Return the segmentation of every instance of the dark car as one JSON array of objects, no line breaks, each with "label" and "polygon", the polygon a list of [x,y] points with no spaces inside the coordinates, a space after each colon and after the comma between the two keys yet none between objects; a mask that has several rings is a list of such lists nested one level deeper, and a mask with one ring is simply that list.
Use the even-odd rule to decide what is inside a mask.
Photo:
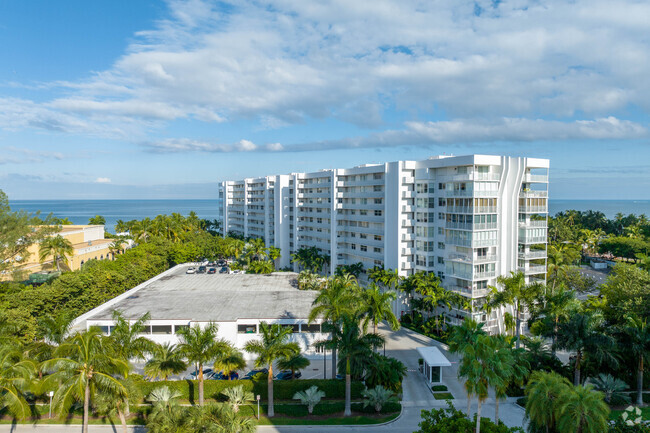
[{"label": "dark car", "polygon": [[225,377],[221,371],[214,371],[209,374],[209,375],[205,377],[205,379],[210,380],[223,380],[227,378],[228,377]]},{"label": "dark car", "polygon": [[228,273],[228,268],[226,267],[222,267],[219,271],[219,273]]},{"label": "dark car", "polygon": [[231,371],[229,375],[224,375],[222,373],[220,378],[219,376],[219,380],[235,380],[239,379],[239,374],[235,371]]},{"label": "dark car", "polygon": [[197,272],[198,273],[205,273],[207,269],[206,266],[199,266]]},{"label": "dark car", "polygon": [[[195,371],[186,376],[185,379],[194,380],[196,380],[198,377],[198,373],[199,372]],[[213,370],[209,368],[203,370],[203,374],[206,379],[211,375],[213,374]]]},{"label": "dark car", "polygon": [[268,369],[266,368],[261,368],[263,369],[258,369],[249,371],[244,377],[244,379],[251,379],[256,375],[261,373],[262,374],[268,374]]},{"label": "dark car", "polygon": [[289,370],[283,370],[285,371],[280,371],[275,377],[276,380],[291,380],[292,378],[296,378],[296,379],[301,377],[301,372],[299,371],[295,371],[295,372],[292,376],[292,372]]},{"label": "dark car", "polygon": [[217,266],[223,267],[227,265],[226,261],[224,260],[220,260],[217,262]]},{"label": "dark car", "polygon": [[207,272],[209,274],[214,274],[216,273],[216,269],[214,268],[209,268]]}]

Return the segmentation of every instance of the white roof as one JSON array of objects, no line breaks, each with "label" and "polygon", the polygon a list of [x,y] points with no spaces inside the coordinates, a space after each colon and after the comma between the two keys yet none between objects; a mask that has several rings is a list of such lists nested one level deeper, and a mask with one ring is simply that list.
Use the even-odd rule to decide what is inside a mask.
[{"label": "white roof", "polygon": [[417,350],[420,354],[426,363],[430,366],[436,366],[447,367],[452,365],[445,356],[441,352],[437,347],[431,346],[429,347],[418,347]]}]

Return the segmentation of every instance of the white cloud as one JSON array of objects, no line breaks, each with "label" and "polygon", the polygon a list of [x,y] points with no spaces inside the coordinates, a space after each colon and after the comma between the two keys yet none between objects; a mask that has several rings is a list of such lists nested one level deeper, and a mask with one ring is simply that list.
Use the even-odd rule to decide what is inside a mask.
[{"label": "white cloud", "polygon": [[266,145],[266,149],[270,151],[280,151],[284,150],[284,146],[280,143],[270,143]]},{"label": "white cloud", "polygon": [[98,177],[95,181],[95,183],[99,183],[106,184],[111,183],[111,179],[107,177]]},{"label": "white cloud", "polygon": [[253,151],[257,149],[257,145],[256,145],[252,142],[251,141],[242,139],[242,140],[238,141],[240,142],[235,146],[237,150],[247,152]]}]

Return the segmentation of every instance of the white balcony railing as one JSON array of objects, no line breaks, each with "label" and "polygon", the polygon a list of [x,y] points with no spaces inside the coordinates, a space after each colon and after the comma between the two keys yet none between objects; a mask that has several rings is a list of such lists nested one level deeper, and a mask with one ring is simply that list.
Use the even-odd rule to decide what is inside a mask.
[{"label": "white balcony railing", "polygon": [[527,173],[524,178],[524,182],[539,182],[543,183],[548,182],[548,175],[540,175]]},{"label": "white balcony railing", "polygon": [[519,227],[526,228],[546,228],[547,226],[547,221],[545,220],[531,220],[527,221],[519,221]]},{"label": "white balcony railing", "polygon": [[548,191],[521,191],[519,195],[520,198],[547,198],[548,196]]},{"label": "white balcony railing", "polygon": [[518,257],[522,259],[538,259],[545,258],[547,257],[547,253],[544,249],[539,251],[534,251],[520,252],[518,253]]},{"label": "white balcony railing", "polygon": [[547,241],[547,237],[545,236],[520,236],[519,239],[519,243],[524,244],[535,244],[546,243]]},{"label": "white balcony railing", "polygon": [[519,270],[523,272],[527,275],[540,274],[546,274],[547,270],[545,265],[539,265],[537,266],[519,267]]}]

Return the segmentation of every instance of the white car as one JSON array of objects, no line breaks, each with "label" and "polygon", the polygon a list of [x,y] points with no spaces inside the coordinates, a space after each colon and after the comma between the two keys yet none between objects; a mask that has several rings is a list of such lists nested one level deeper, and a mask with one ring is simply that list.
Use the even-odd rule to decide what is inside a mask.
[{"label": "white car", "polygon": [[194,274],[196,273],[196,269],[194,267],[190,267],[186,270],[186,274]]}]

